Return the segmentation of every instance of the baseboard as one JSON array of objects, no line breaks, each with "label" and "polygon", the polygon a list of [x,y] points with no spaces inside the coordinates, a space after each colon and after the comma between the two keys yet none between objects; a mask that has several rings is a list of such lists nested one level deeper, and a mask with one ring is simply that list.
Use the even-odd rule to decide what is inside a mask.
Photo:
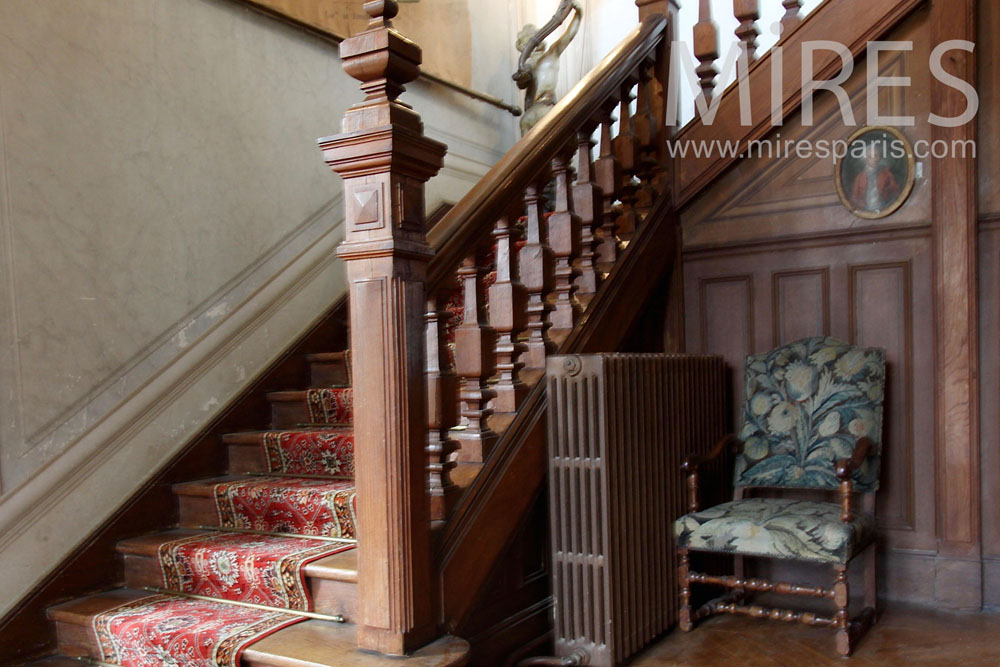
[{"label": "baseboard", "polygon": [[1000,610],[1000,556],[987,556],[982,559],[983,593],[983,608],[989,610]]},{"label": "baseboard", "polygon": [[879,556],[879,595],[882,600],[933,606],[938,608],[959,611],[981,611],[991,594],[995,604],[1000,603],[1000,559],[991,562],[989,574],[986,560],[947,558],[928,553],[891,551]]},{"label": "baseboard", "polygon": [[206,426],[294,340],[314,323],[347,288],[335,250],[344,234],[338,223],[295,257],[237,307],[77,441],[35,473],[29,480],[0,500],[0,559],[6,566],[0,570],[0,615],[7,612],[69,553],[182,448],[188,440]]}]

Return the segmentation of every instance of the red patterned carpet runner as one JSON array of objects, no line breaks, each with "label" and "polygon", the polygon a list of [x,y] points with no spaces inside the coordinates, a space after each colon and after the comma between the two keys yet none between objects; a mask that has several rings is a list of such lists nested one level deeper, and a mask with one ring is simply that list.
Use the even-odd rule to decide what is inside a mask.
[{"label": "red patterned carpet runner", "polygon": [[259,477],[220,483],[215,486],[214,493],[220,524],[223,528],[241,528],[272,532],[355,538],[355,519],[354,484],[352,480],[323,480],[276,477]]},{"label": "red patterned carpet runner", "polygon": [[314,423],[347,425],[353,423],[353,390],[349,388],[321,388],[307,390],[307,402],[310,420]]},{"label": "red patterned carpet runner", "polygon": [[305,618],[276,612],[257,610],[220,602],[212,602],[165,595],[158,595],[131,602],[95,616],[93,626],[103,662],[130,667],[237,667],[243,650],[252,643]]},{"label": "red patterned carpet runner", "polygon": [[352,544],[340,544],[312,539],[227,533],[209,535],[196,535],[161,544],[158,553],[165,589],[227,600],[300,610],[311,610],[311,603],[302,567],[310,562],[352,548]]},{"label": "red patterned carpet runner", "polygon": [[354,441],[353,430],[344,428],[316,431],[276,431],[263,433],[262,439],[268,471],[296,474],[354,477]]}]

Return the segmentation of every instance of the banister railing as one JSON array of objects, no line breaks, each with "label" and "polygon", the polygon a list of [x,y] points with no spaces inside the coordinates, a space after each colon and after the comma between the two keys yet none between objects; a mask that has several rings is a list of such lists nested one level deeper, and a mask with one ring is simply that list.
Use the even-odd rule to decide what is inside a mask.
[{"label": "banister railing", "polygon": [[433,286],[448,276],[462,259],[470,242],[477,242],[487,237],[491,228],[483,222],[499,219],[508,204],[511,192],[522,192],[550,163],[555,153],[573,139],[579,128],[597,116],[609,99],[619,99],[621,87],[662,46],[668,19],[662,14],[652,14],[641,23],[561,100],[540,122],[494,165],[481,180],[428,234],[428,242],[436,251],[428,279]]},{"label": "banister railing", "polygon": [[[338,252],[347,266],[350,301],[359,547],[357,638],[361,647],[398,655],[419,646],[434,635],[440,602],[430,543],[430,520],[446,520],[458,493],[450,477],[456,461],[480,465],[514,422],[529,390],[543,375],[546,355],[575,335],[594,294],[609,292],[600,285],[615,268],[633,234],[642,234],[647,213],[666,200],[662,147],[666,61],[670,20],[677,7],[671,0],[639,0],[641,23],[525,137],[427,234],[424,221],[424,183],[441,168],[445,146],[425,137],[418,114],[395,99],[419,73],[420,49],[390,28],[398,9],[396,0],[369,0],[362,5],[371,18],[368,29],[340,44],[346,72],[360,81],[367,98],[347,110],[341,134],[319,141],[328,165],[345,179],[346,237]],[[600,148],[594,161],[591,139],[597,132]]]},{"label": "banister railing", "polygon": [[[528,133],[486,175],[427,235],[436,252],[428,267],[428,323],[445,342],[428,337],[428,403],[431,408],[428,443],[432,520],[446,520],[459,490],[449,477],[456,463],[481,463],[487,459],[529,388],[541,376],[547,355],[569,334],[652,203],[660,196],[655,181],[660,171],[660,130],[663,124],[662,81],[657,77],[669,19],[662,14],[650,14]],[[442,303],[449,300],[458,326],[442,326]],[[439,406],[461,403],[449,424]],[[601,141],[597,161],[593,160],[593,136],[597,130]]]}]

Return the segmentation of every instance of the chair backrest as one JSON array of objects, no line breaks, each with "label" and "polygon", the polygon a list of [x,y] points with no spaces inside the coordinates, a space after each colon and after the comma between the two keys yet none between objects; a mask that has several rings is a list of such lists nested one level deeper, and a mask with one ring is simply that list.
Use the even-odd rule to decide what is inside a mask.
[{"label": "chair backrest", "polygon": [[747,356],[745,368],[745,398],[740,435],[745,444],[736,461],[735,486],[835,489],[840,485],[835,473],[837,460],[852,456],[857,438],[867,435],[875,445],[874,452],[854,475],[855,488],[860,491],[877,491],[880,461],[885,364],[885,351],[878,348],[860,348],[830,337],[814,337],[793,342],[763,354]]}]

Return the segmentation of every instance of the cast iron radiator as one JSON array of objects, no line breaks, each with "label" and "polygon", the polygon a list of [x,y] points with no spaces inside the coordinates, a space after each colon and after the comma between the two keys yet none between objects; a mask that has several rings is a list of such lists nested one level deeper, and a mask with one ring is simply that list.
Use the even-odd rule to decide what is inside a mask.
[{"label": "cast iron radiator", "polygon": [[718,356],[655,354],[597,354],[548,357],[547,368],[549,472],[556,656],[589,655],[581,664],[619,665],[677,621],[676,557],[673,546],[672,521],[686,512],[685,483],[679,466],[686,454],[708,451],[726,431],[726,381],[724,361]]}]

